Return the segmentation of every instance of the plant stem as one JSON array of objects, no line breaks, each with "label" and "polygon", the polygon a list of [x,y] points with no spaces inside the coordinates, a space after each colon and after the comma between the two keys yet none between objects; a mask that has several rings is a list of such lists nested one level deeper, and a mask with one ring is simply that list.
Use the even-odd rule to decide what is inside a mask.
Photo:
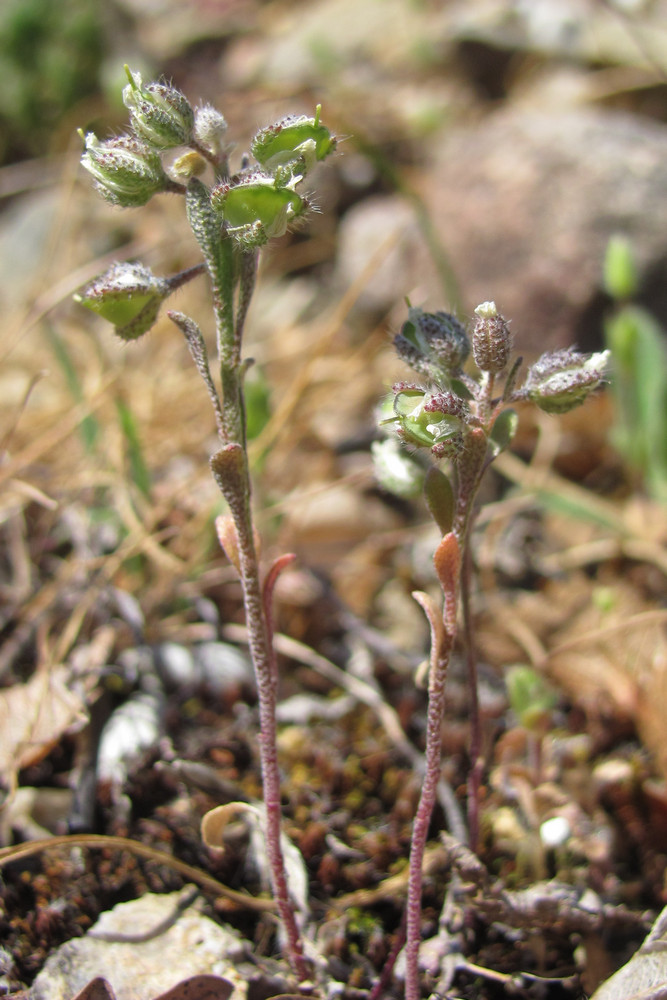
[{"label": "plant stem", "polygon": [[276,719],[277,677],[270,610],[264,598],[255,543],[251,504],[251,484],[247,454],[241,349],[242,330],[253,285],[257,259],[256,255],[244,254],[241,263],[239,299],[235,323],[234,316],[233,245],[224,232],[220,238],[219,265],[212,276],[213,296],[223,397],[221,436],[226,446],[213,459],[214,475],[229,505],[236,532],[241,580],[251,656],[257,682],[259,705],[259,745],[266,820],[265,833],[273,893],[286,934],[288,958],[293,971],[300,981],[308,979],[308,968],[304,956],[302,940],[289,894],[281,841],[281,808]]},{"label": "plant stem", "polygon": [[[418,959],[421,936],[422,864],[440,775],[446,675],[456,633],[457,601],[465,584],[465,570],[461,571],[460,558],[465,557],[476,495],[485,466],[487,435],[482,428],[472,428],[469,432],[465,450],[455,466],[456,496],[452,532],[444,537],[435,555],[436,570],[443,590],[442,621],[436,621],[433,606],[419,599],[428,617],[431,628],[431,659],[430,663],[426,739],[426,771],[413,828],[409,868],[406,937],[406,1000],[420,1000]],[[479,718],[473,725],[473,736],[478,737]],[[478,716],[478,703],[476,698],[471,706]],[[470,683],[476,683],[476,669]]]},{"label": "plant stem", "polygon": [[453,638],[443,634],[434,665],[432,661],[429,679],[429,692],[427,721],[426,768],[419,804],[414,821],[409,866],[406,936],[406,983],[405,994],[406,1000],[420,1000],[418,960],[421,934],[422,865],[431,818],[435,802],[437,786],[440,776],[442,725],[445,703],[445,684]]},{"label": "plant stem", "polygon": [[468,845],[474,853],[478,850],[480,823],[479,819],[480,809],[479,797],[481,782],[482,761],[481,756],[481,724],[478,685],[478,675],[470,606],[471,559],[469,540],[467,538],[464,550],[461,579],[461,600],[469,697],[470,737],[470,764],[467,784],[468,788]]},{"label": "plant stem", "polygon": [[276,706],[277,692],[277,676],[272,631],[263,601],[258,562],[253,539],[253,531],[250,506],[247,502],[243,518],[235,518],[241,569],[244,603],[251,655],[257,679],[259,703],[259,738],[263,791],[266,819],[265,835],[273,892],[287,937],[287,949],[291,967],[301,982],[308,977],[308,969],[304,958],[302,941],[288,890],[284,859],[281,846],[281,816],[280,777],[277,752]]},{"label": "plant stem", "polygon": [[201,274],[206,273],[207,268],[205,262],[200,262],[174,275],[167,279],[170,290],[174,291],[178,289]]}]

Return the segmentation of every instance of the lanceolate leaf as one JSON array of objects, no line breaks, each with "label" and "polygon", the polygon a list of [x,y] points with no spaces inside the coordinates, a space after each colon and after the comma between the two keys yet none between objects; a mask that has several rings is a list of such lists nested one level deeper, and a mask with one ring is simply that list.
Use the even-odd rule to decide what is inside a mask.
[{"label": "lanceolate leaf", "polygon": [[454,511],[454,496],[450,480],[439,467],[431,466],[426,475],[424,485],[424,494],[426,503],[430,513],[444,536],[451,531],[452,527]]},{"label": "lanceolate leaf", "polygon": [[507,409],[502,411],[495,421],[490,435],[489,442],[493,457],[495,457],[506,449],[511,443],[516,433],[518,426],[518,414],[512,409]]}]

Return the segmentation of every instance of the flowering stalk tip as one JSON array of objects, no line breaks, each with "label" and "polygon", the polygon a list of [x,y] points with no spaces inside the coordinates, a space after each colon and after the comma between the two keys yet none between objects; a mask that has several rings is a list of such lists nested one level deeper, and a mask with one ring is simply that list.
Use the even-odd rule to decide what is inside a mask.
[{"label": "flowering stalk tip", "polygon": [[501,373],[506,367],[509,360],[511,348],[511,338],[508,322],[500,315],[494,302],[486,302],[481,304],[474,310],[477,317],[472,334],[472,349],[475,362],[480,370],[493,375]]}]

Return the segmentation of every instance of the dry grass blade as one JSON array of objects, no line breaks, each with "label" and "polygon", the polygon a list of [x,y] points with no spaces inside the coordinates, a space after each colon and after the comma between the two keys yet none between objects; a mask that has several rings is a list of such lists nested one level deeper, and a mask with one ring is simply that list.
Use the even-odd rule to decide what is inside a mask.
[{"label": "dry grass blade", "polygon": [[242,908],[263,912],[274,912],[276,907],[272,900],[252,897],[242,892],[233,890],[206,873],[142,842],[123,837],[92,834],[77,834],[58,836],[0,849],[0,868],[7,864],[15,862],[52,848],[80,846],[97,849],[113,849],[130,851],[142,857],[168,867],[207,890]]}]

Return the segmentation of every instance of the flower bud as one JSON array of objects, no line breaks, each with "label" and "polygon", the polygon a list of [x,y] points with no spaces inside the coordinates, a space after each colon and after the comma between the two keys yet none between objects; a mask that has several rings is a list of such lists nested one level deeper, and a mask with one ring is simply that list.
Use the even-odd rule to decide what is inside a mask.
[{"label": "flower bud", "polygon": [[186,182],[192,178],[200,176],[205,172],[207,165],[206,161],[201,154],[193,150],[190,150],[176,158],[169,168],[172,175],[177,177],[180,180]]},{"label": "flower bud", "polygon": [[261,129],[254,137],[251,144],[251,152],[264,169],[272,171],[277,167],[292,164],[299,164],[305,173],[336,149],[337,141],[319,119],[321,108],[318,104],[315,117],[291,115],[274,124]]},{"label": "flower bud", "polygon": [[524,387],[525,394],[542,410],[551,414],[564,413],[583,403],[593,390],[599,386],[605,378],[610,352],[604,351],[588,356],[583,355],[571,349],[567,349],[543,354],[529,370]]},{"label": "flower bud", "polygon": [[472,349],[475,362],[480,370],[492,374],[497,374],[503,371],[509,360],[511,345],[511,337],[507,321],[500,315],[494,302],[484,302],[474,310],[477,316],[472,335]]},{"label": "flower bud", "polygon": [[[442,311],[427,313],[418,308],[410,307],[407,321],[404,325],[401,332],[408,340],[412,340],[431,360],[436,361],[448,372],[460,369],[469,354],[470,346],[464,327],[453,315]],[[414,331],[411,337],[411,325]]]},{"label": "flower bud", "polygon": [[227,123],[223,115],[211,105],[205,105],[196,109],[194,124],[194,138],[200,145],[216,156],[221,156],[226,152],[227,148],[223,140],[227,130]]},{"label": "flower bud", "polygon": [[169,181],[163,169],[159,155],[136,138],[129,136],[118,136],[102,142],[91,132],[85,135],[85,151],[80,163],[93,175],[96,189],[109,203],[123,207],[136,207],[146,204],[154,194],[164,190],[169,186]]},{"label": "flower bud", "polygon": [[126,73],[130,82],[123,90],[123,102],[130,112],[131,124],[136,135],[155,149],[167,149],[188,144],[193,140],[194,112],[186,97],[178,89],[163,83],[150,83],[144,87],[140,73],[133,73],[125,66]]},{"label": "flower bud", "polygon": [[[394,337],[393,343],[397,353],[402,360],[420,374],[433,378],[437,377],[437,373],[429,360],[420,348],[414,343],[412,338],[401,332]],[[403,325],[402,331],[410,325],[407,323]],[[412,332],[412,327],[409,328],[408,333]]]},{"label": "flower bud", "polygon": [[306,211],[307,203],[290,188],[277,186],[274,177],[258,172],[245,175],[235,184],[225,182],[218,185],[211,191],[211,204],[227,223],[228,231],[246,246],[261,246],[270,239],[284,235],[289,225]]},{"label": "flower bud", "polygon": [[460,419],[465,419],[466,409],[462,400],[453,393],[448,391],[439,391],[425,397],[423,408],[425,413],[440,413]]},{"label": "flower bud", "polygon": [[162,303],[171,291],[168,280],[155,277],[149,269],[138,263],[114,263],[107,272],[93,280],[78,294],[74,296],[75,301],[101,316],[114,325],[116,334],[124,340],[135,340],[149,330],[155,323]]}]

